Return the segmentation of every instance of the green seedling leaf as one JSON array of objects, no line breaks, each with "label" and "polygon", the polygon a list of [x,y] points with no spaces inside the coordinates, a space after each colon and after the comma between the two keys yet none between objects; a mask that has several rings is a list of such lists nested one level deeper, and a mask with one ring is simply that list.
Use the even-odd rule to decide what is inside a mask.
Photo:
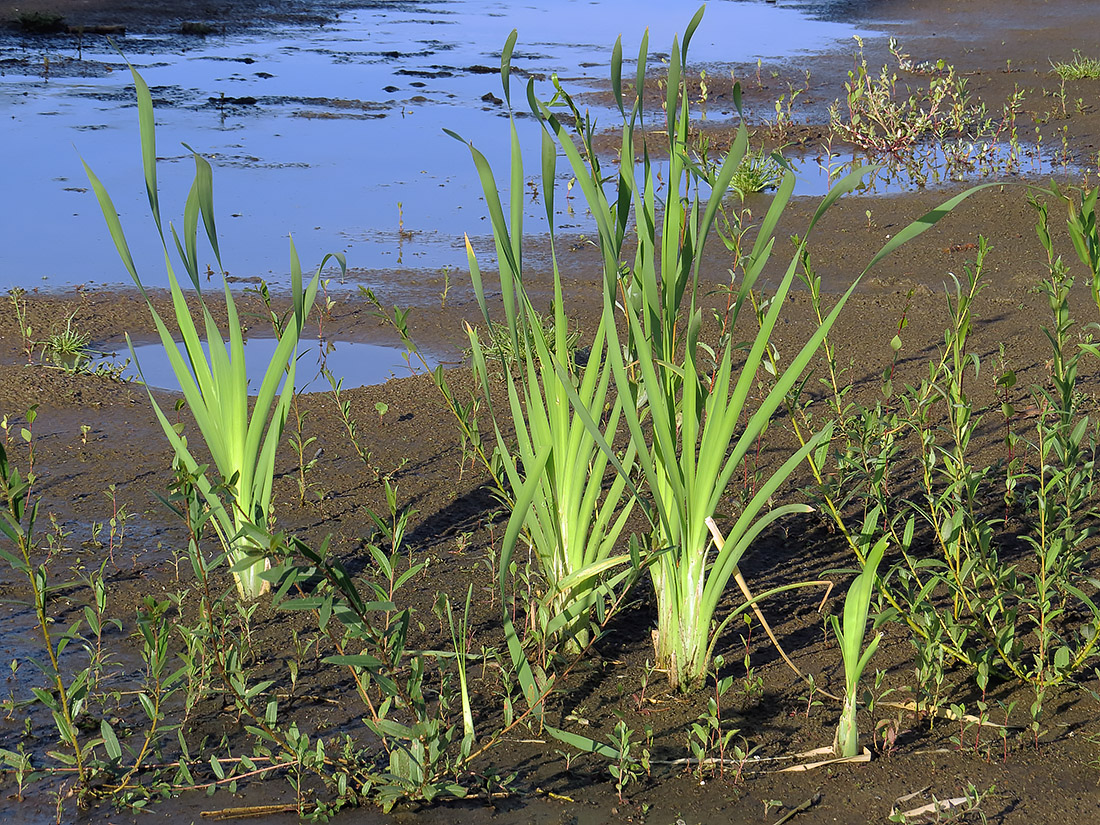
[{"label": "green seedling leaf", "polygon": [[76,765],[76,760],[75,756],[59,751],[53,750],[55,751],[47,751],[47,756],[67,766],[72,767]]},{"label": "green seedling leaf", "polygon": [[545,730],[560,741],[583,752],[597,754],[609,760],[618,760],[621,754],[619,750],[606,743],[599,742],[591,738],[550,726],[544,725]]},{"label": "green seedling leaf", "polygon": [[257,683],[247,690],[244,695],[245,700],[247,701],[253,698],[257,695],[269,689],[274,682],[273,680],[266,680]]},{"label": "green seedling leaf", "polygon": [[36,698],[46,707],[52,711],[57,712],[60,710],[60,705],[57,701],[52,693],[46,690],[36,687],[32,687],[31,689]]},{"label": "green seedling leaf", "polygon": [[106,751],[110,759],[116,762],[120,760],[122,756],[121,746],[113,729],[107,720],[102,720],[100,727],[101,736],[103,740]]}]

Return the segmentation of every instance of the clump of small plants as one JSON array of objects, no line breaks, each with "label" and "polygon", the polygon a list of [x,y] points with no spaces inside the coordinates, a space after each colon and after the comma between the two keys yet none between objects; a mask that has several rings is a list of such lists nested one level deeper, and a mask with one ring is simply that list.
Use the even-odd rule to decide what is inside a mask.
[{"label": "clump of small plants", "polygon": [[1051,68],[1062,80],[1079,80],[1100,78],[1100,59],[1085,56],[1079,51],[1075,50],[1073,59],[1069,61],[1051,61]]}]

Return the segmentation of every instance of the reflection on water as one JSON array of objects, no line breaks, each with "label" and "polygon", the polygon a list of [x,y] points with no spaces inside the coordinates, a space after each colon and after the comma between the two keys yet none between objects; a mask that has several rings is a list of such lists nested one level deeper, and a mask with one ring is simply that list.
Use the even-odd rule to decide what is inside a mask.
[{"label": "reflection on water", "polygon": [[[284,26],[237,36],[123,36],[117,44],[148,80],[157,109],[162,205],[166,218],[178,220],[194,169],[183,141],[212,159],[223,259],[232,280],[268,279],[277,290],[288,272],[290,231],[306,266],[331,251],[344,251],[352,268],[373,270],[371,286],[399,292],[411,284],[383,282],[389,269],[464,270],[463,233],[469,233],[477,250],[493,248],[468,148],[442,133],[444,126],[473,141],[505,171],[507,131],[499,81],[499,48],[513,26],[519,29],[513,97],[521,98],[525,79],[546,96],[549,76],[558,71],[574,88],[605,79],[611,43],[622,32],[625,55],[635,54],[644,24],[650,26],[651,63],[658,65],[674,31],[684,28],[688,15],[681,6],[650,0],[570,0],[539,9],[493,0],[426,0],[350,10],[332,24]],[[0,136],[8,156],[0,224],[0,288],[57,289],[82,283],[129,286],[79,162],[82,157],[98,172],[112,194],[146,285],[164,285],[163,253],[149,217],[140,165],[133,91],[127,65],[102,37],[17,39],[0,33]],[[691,62],[720,71],[719,65],[849,47],[857,28],[842,21],[869,10],[855,0],[774,4],[743,0],[711,4],[691,44]],[[975,143],[921,150],[910,163],[890,164],[869,179],[868,192],[886,194],[993,174],[1043,176],[1071,170],[1050,151]],[[798,195],[821,195],[853,157],[790,157],[799,174]],[[591,234],[582,210],[560,196],[558,228],[564,235]],[[537,232],[542,209],[536,186],[524,200],[529,221]],[[520,118],[521,136],[536,158],[536,126]],[[711,100],[709,118],[728,116],[730,106]],[[618,117],[603,112],[600,122],[613,127]]]},{"label": "reflection on water", "polygon": [[[488,234],[468,149],[442,133],[445,126],[474,141],[491,157],[506,158],[507,131],[500,115],[499,50],[511,28],[518,28],[516,93],[528,77],[543,94],[553,71],[581,83],[606,77],[612,43],[622,33],[625,56],[636,54],[644,26],[649,26],[653,62],[686,24],[693,8],[651,0],[570,0],[538,7],[490,0],[372,4],[325,26],[291,26],[241,35],[121,37],[117,45],[149,81],[157,111],[162,203],[166,218],[179,218],[193,170],[184,141],[213,160],[223,260],[234,277],[263,276],[278,283],[288,270],[287,234],[293,232],[305,264],[330,251],[345,251],[352,266],[385,269],[398,263],[413,268],[465,267],[462,234]],[[57,288],[82,283],[128,284],[79,161],[83,157],[106,183],[123,218],[144,281],[163,285],[163,261],[145,200],[129,71],[103,37],[85,37],[80,52],[75,36],[28,40],[0,38],[0,137],[8,156],[5,190],[19,194],[0,205],[0,290],[13,286]],[[849,24],[813,19],[803,9],[753,1],[712,3],[691,47],[692,63],[711,64],[778,58],[835,47],[858,31]],[[527,140],[537,137],[531,124],[520,122]],[[534,216],[542,206],[528,203]]]}]

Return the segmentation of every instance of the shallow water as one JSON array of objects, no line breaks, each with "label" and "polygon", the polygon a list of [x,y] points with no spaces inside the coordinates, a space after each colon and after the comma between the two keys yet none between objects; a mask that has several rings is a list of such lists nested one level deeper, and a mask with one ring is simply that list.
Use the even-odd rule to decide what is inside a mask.
[{"label": "shallow water", "polygon": [[[301,342],[296,370],[296,381],[299,392],[322,392],[330,390],[330,383],[322,372],[322,368],[343,381],[343,389],[383,383],[391,378],[423,373],[424,368],[416,359],[410,361],[404,349],[360,342],[311,340]],[[122,378],[142,380],[151,387],[175,390],[179,387],[165,348],[159,342],[134,346],[135,364],[124,351],[105,358],[99,363],[120,365]],[[277,345],[275,338],[250,338],[245,341],[246,372],[251,393],[257,392]],[[424,355],[430,368],[437,362],[430,355]],[[204,353],[210,352],[204,342]],[[183,353],[183,344],[178,344],[179,350]]]},{"label": "shallow water", "polygon": [[[443,134],[444,126],[473,141],[491,158],[506,159],[507,126],[500,112],[499,49],[513,27],[520,31],[513,65],[535,78],[541,95],[552,71],[572,80],[571,89],[606,76],[611,46],[621,32],[626,56],[636,54],[644,24],[649,26],[652,62],[689,20],[692,7],[646,0],[573,0],[547,8],[489,0],[424,0],[349,11],[331,25],[286,27],[231,36],[119,37],[118,46],[152,88],[157,114],[162,206],[166,220],[178,219],[194,168],[182,141],[213,160],[223,264],[234,276],[261,276],[278,283],[289,271],[287,234],[292,233],[306,267],[331,251],[344,251],[351,266],[365,269],[466,267],[461,234],[487,234],[468,148]],[[79,161],[86,160],[111,191],[146,284],[164,285],[163,258],[144,196],[131,79],[124,62],[102,37],[86,37],[81,52],[74,36],[0,42],[0,137],[9,158],[0,243],[0,290],[17,286],[55,290],[78,284],[129,285]],[[712,3],[692,43],[691,62],[698,65],[773,59],[828,49],[858,33],[853,25],[807,14],[804,8],[749,1]],[[522,104],[523,78],[516,76],[512,90]],[[847,7],[808,3],[819,13]],[[534,137],[532,127],[521,122],[525,137]]]},{"label": "shallow water", "polygon": [[796,194],[810,196],[822,196],[841,178],[859,165],[868,169],[858,190],[869,195],[890,195],[940,186],[993,178],[1009,181],[1021,178],[1080,178],[1086,170],[1057,152],[1042,153],[1034,143],[1021,143],[1014,148],[1008,144],[961,140],[922,147],[904,161],[887,159],[877,163],[859,152],[837,153],[830,157],[807,154],[786,158],[796,173]]}]

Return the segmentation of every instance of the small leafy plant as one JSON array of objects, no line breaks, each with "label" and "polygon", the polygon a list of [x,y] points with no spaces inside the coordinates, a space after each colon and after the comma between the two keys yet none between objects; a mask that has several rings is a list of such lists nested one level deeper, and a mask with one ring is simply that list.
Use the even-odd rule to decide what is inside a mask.
[{"label": "small leafy plant", "polygon": [[783,167],[771,154],[765,154],[763,150],[746,152],[738,166],[730,182],[730,186],[743,199],[748,195],[778,188],[783,178]]},{"label": "small leafy plant", "polygon": [[90,335],[80,330],[74,326],[75,312],[66,319],[65,328],[50,334],[41,345],[44,352],[54,360],[66,360],[74,362],[82,358],[87,359],[86,352],[91,339]]},{"label": "small leafy plant", "polygon": [[643,765],[634,754],[635,744],[632,740],[634,733],[621,718],[617,723],[612,734],[609,738],[609,745],[616,755],[609,766],[609,771],[613,777],[620,802],[624,801],[623,792],[631,784],[638,780],[644,772]]},{"label": "small leafy plant", "polygon": [[[175,669],[166,643],[172,631],[166,611],[169,602],[146,595],[135,610],[138,653],[144,665],[138,682],[129,684],[130,705],[123,707],[116,687],[108,684],[110,655],[104,648],[104,633],[123,630],[120,620],[108,617],[108,593],[103,572],[106,562],[97,571],[67,582],[55,575],[65,533],[58,528],[42,540],[36,531],[39,510],[34,471],[20,472],[0,443],[0,538],[0,558],[23,583],[16,600],[31,609],[41,651],[29,659],[41,676],[31,681],[32,704],[48,709],[57,738],[43,758],[20,745],[18,752],[0,749],[0,765],[15,772],[20,788],[27,782],[60,776],[72,784],[72,793],[80,805],[96,798],[114,798],[140,810],[163,779],[147,764],[179,727],[168,720],[165,709],[184,686],[183,669]],[[57,623],[65,608],[57,597],[60,590],[76,590],[87,585],[93,599],[72,619]],[[20,436],[32,455],[34,410],[30,410]],[[17,708],[14,698],[5,704],[10,714]],[[116,713],[125,715],[125,725],[120,725]],[[28,733],[32,716],[25,715]]]},{"label": "small leafy plant", "polygon": [[724,663],[719,655],[714,661],[714,668],[711,675],[714,683],[713,692],[708,695],[706,710],[701,713],[689,728],[687,744],[695,765],[696,775],[700,778],[710,775],[724,776],[727,756],[733,754],[733,741],[741,731],[729,725],[722,712],[722,704],[734,681],[732,676],[720,677],[719,672]]},{"label": "small leafy plant", "polygon": [[840,100],[830,106],[830,121],[833,134],[859,148],[877,155],[900,156],[914,149],[921,140],[928,138],[942,140],[951,135],[962,135],[968,128],[985,122],[984,111],[971,104],[965,78],[959,77],[953,66],[940,63],[929,71],[928,89],[900,89],[898,74],[885,65],[877,75],[871,72],[864,56],[862,39],[856,36],[859,51],[855,68],[849,72],[845,86],[847,115],[842,111]]}]

